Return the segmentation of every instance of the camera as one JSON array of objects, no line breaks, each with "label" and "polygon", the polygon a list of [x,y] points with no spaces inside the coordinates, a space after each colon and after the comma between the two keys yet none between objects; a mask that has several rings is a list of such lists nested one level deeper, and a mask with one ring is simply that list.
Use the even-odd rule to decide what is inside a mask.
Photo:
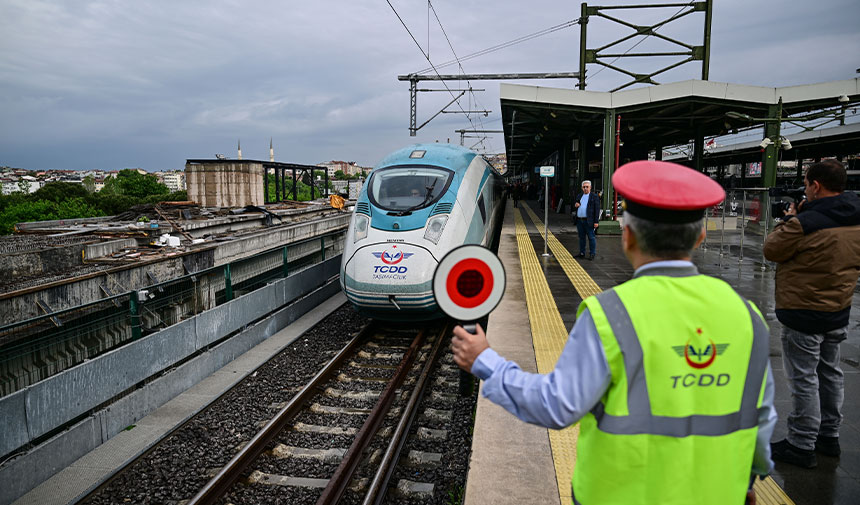
[{"label": "camera", "polygon": [[775,187],[769,188],[768,193],[772,200],[771,206],[772,218],[783,218],[793,202],[796,209],[801,201],[805,199],[805,187],[801,186],[797,188],[781,187]]}]

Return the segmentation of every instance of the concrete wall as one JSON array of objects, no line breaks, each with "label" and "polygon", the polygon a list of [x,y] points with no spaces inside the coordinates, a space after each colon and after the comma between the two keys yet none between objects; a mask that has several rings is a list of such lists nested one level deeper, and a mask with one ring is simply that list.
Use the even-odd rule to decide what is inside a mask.
[{"label": "concrete wall", "polygon": [[[67,279],[46,285],[40,288],[0,294],[0,326],[43,315],[36,303],[36,298],[42,298],[53,310],[58,311],[100,300],[106,297],[99,287],[105,285],[115,294],[143,288],[154,284],[146,274],[147,270],[162,282],[183,275],[251,256],[272,248],[339,230],[345,231],[350,219],[350,213],[343,213],[325,219],[302,222],[293,225],[263,229],[259,233],[252,234],[205,249],[149,263],[132,264],[81,277]],[[72,251],[80,264],[82,246]]]},{"label": "concrete wall", "polygon": [[247,205],[264,205],[263,178],[264,169],[261,162],[234,160],[214,160],[194,163],[187,163],[185,169],[187,185],[188,198],[206,207],[243,207]]},{"label": "concrete wall", "polygon": [[[336,280],[332,279],[291,304],[277,311],[267,318],[245,329],[238,334],[164,374],[106,407],[92,414],[23,455],[0,466],[0,502],[4,504],[9,503],[20,497],[104,442],[213,373],[267,338],[273,335],[338,292],[339,286]],[[0,422],[16,422],[4,417],[5,405],[0,411]],[[237,375],[236,382],[243,378]]]},{"label": "concrete wall", "polygon": [[19,277],[44,275],[53,272],[59,272],[74,266],[83,265],[82,252],[86,246],[82,244],[75,244],[67,246],[53,247],[39,250],[4,254],[0,255],[0,277],[7,279]]},{"label": "concrete wall", "polygon": [[[106,298],[99,286],[105,286],[116,294],[138,289],[154,284],[152,280],[146,275],[147,271],[162,281],[182,276],[186,274],[182,255],[157,261],[123,266],[79,277],[55,282],[34,288],[7,293],[0,295],[0,325],[5,325],[39,316],[43,314],[36,304],[36,299],[42,299],[55,311],[61,311],[69,308],[94,302]],[[203,262],[203,269],[212,266],[212,250],[208,251],[209,263]],[[190,254],[189,256],[208,256],[204,250]],[[79,259],[81,251],[77,252]]]},{"label": "concrete wall", "polygon": [[133,248],[138,245],[137,240],[130,238],[123,239],[118,239],[85,246],[83,253],[83,259],[93,259],[108,256],[117,251],[129,248]]},{"label": "concrete wall", "polygon": [[[0,399],[0,424],[3,428],[3,435],[0,439],[0,458],[45,435],[165,370],[228,335],[324,285],[339,273],[340,255],[289,277],[275,281],[264,287],[158,332],[144,337]],[[113,422],[106,436],[111,436],[158,405],[147,405],[142,409],[137,409],[131,419]],[[260,328],[253,327],[245,330],[257,335],[255,343],[273,334],[284,326],[268,324]]]}]

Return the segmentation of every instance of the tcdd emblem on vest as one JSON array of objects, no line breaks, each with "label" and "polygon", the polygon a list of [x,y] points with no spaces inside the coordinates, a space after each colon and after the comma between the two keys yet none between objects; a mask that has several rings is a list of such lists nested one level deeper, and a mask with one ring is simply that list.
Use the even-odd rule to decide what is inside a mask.
[{"label": "tcdd emblem on vest", "polygon": [[[680,357],[684,357],[688,365],[695,369],[703,369],[708,367],[713,364],[717,355],[723,354],[729,344],[716,344],[709,338],[709,344],[702,347],[698,348],[691,344],[689,339],[684,346],[672,346],[672,348]],[[703,329],[698,328],[696,333],[701,334]]]}]

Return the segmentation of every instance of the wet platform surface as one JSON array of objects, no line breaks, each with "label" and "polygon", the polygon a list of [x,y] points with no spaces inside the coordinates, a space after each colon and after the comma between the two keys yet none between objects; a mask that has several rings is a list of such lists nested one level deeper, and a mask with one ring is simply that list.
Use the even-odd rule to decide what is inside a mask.
[{"label": "wet platform surface", "polygon": [[[809,470],[778,462],[772,478],[797,505],[860,504],[860,289],[855,291],[848,338],[842,345],[841,365],[845,376],[845,404],[843,410],[844,420],[840,431],[842,454],[839,459],[818,455],[818,468]],[[781,327],[774,314],[774,265],[762,265],[760,249],[762,237],[749,237],[742,247],[746,258],[738,262],[738,245],[726,240],[720,249],[720,231],[710,230],[706,247],[696,251],[693,260],[701,272],[723,279],[758,306],[771,328],[770,353],[776,388],[775,404],[779,416],[773,440],[781,440],[786,434],[786,418],[791,409],[791,400],[782,362]],[[544,216],[543,208],[538,208],[535,201],[520,202],[520,211],[534,250],[542,265],[544,275],[566,329],[570,331],[575,321],[576,309],[583,298],[572,287],[569,275],[556,255],[541,257],[544,250],[543,228],[535,225],[532,215],[540,222]],[[620,235],[598,235],[596,260],[575,259],[601,289],[608,289],[631,278],[633,270],[622,253]],[[580,250],[575,224],[570,216],[550,212],[549,231],[574,258]],[[509,415],[506,419],[503,415],[491,420],[477,419],[476,434],[482,423],[522,423]],[[514,210],[509,201],[502,240],[512,240],[510,215]],[[487,502],[467,488],[466,504]],[[546,459],[542,445],[534,457]],[[537,471],[532,463],[530,471],[554,472],[553,467]],[[508,264],[508,276],[522,274],[519,270],[512,272]],[[525,297],[517,296],[517,304],[525,305]],[[491,315],[489,332],[505,330],[494,329]],[[471,471],[469,479],[483,474]],[[529,204],[530,210],[523,209],[523,204]],[[523,369],[535,368],[533,363]],[[500,248],[500,257],[505,259]]]}]

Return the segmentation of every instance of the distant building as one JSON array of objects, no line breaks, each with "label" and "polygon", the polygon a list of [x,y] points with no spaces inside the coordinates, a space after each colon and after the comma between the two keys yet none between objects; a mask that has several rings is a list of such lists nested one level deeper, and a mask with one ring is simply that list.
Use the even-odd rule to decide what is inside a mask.
[{"label": "distant building", "polygon": [[334,160],[317,164],[317,166],[325,168],[327,170],[329,178],[333,178],[338,169],[346,175],[365,175],[370,172],[371,168],[358,166],[354,161],[345,162],[347,161],[337,161]]},{"label": "distant building", "polygon": [[30,175],[25,175],[20,177],[7,177],[2,179],[2,195],[8,195],[14,193],[34,193],[40,189],[44,184],[44,182]]},{"label": "distant building", "polygon": [[154,174],[158,179],[162,183],[172,192],[187,190],[186,189],[185,171],[161,171]]},{"label": "distant building", "polygon": [[490,164],[492,166],[502,174],[506,173],[507,169],[507,162],[505,153],[499,153],[501,154],[487,155],[485,156],[487,160]]}]

